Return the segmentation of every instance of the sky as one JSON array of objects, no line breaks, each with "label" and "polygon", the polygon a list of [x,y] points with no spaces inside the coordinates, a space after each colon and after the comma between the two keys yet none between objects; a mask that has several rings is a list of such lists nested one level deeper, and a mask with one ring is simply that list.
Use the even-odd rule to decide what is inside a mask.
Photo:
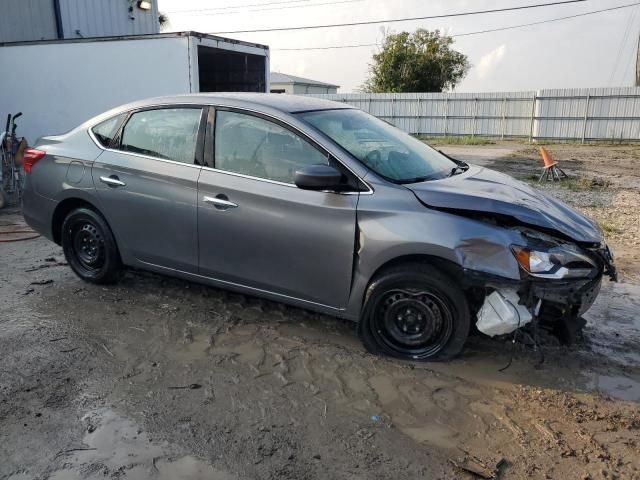
[{"label": "sky", "polygon": [[[454,90],[460,92],[523,91],[553,88],[632,86],[635,78],[635,62],[640,26],[640,5],[618,10],[510,30],[455,38],[454,48],[467,55],[472,67],[467,76]],[[264,44],[270,47],[271,70],[340,85],[339,93],[357,92],[368,76],[372,55],[378,51],[378,46],[323,50],[286,51],[281,49],[363,44],[380,44],[386,33],[413,31],[418,28],[437,29],[452,35],[540,21],[623,5],[633,4],[639,0],[588,0],[580,3],[516,11],[448,18],[293,31],[242,33],[225,33],[220,36]],[[170,23],[166,31],[192,30],[209,33],[257,29],[342,23],[422,16],[429,16],[551,2],[552,0],[219,0],[158,0],[160,11],[168,15]]]}]

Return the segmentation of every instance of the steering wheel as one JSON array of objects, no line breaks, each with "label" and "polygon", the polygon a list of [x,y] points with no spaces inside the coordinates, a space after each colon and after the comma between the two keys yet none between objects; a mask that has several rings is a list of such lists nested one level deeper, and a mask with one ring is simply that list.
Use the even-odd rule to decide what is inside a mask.
[{"label": "steering wheel", "polygon": [[364,160],[366,164],[377,170],[377,168],[382,161],[382,153],[378,150],[377,149],[369,152],[366,156]]}]

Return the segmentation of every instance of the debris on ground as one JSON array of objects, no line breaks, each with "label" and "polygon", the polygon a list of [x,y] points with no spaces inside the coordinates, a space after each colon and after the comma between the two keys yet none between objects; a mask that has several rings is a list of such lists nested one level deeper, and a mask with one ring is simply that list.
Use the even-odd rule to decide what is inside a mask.
[{"label": "debris on ground", "polygon": [[506,459],[502,458],[492,467],[490,467],[484,462],[478,458],[472,455],[467,453],[463,459],[457,461],[449,458],[450,463],[460,470],[465,471],[481,478],[490,480],[498,478],[501,467],[507,464]]},{"label": "debris on ground", "polygon": [[192,389],[192,390],[196,389],[200,389],[202,386],[202,385],[195,383],[190,384],[185,386],[169,386],[166,388],[171,389]]}]

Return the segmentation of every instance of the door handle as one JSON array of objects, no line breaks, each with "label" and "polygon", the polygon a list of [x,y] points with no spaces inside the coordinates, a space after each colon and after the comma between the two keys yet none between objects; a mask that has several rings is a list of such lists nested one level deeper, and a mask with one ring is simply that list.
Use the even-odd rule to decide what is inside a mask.
[{"label": "door handle", "polygon": [[125,182],[120,181],[118,177],[114,175],[108,177],[106,176],[102,176],[100,177],[100,181],[110,186],[117,187],[122,186],[126,186]]},{"label": "door handle", "polygon": [[203,202],[214,205],[216,209],[225,210],[231,208],[237,208],[238,206],[237,204],[230,201],[228,199],[226,196],[221,194],[215,197],[205,196],[203,198]]}]

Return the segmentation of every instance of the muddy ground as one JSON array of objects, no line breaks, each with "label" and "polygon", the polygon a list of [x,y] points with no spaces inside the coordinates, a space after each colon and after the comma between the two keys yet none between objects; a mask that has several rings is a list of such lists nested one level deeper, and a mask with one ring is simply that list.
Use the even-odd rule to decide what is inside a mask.
[{"label": "muddy ground", "polygon": [[[640,262],[638,244],[640,193],[640,147],[549,146],[573,181],[563,186],[542,186],[601,221],[617,254],[622,282],[606,282],[596,304],[587,314],[588,325],[579,344],[565,348],[548,339],[540,350],[482,337],[472,337],[461,358],[446,364],[412,364],[378,358],[364,352],[350,323],[278,304],[143,272],[128,272],[118,286],[103,287],[82,283],[65,264],[60,247],[42,239],[0,244],[0,479],[300,479],[353,478],[357,479],[474,478],[464,468],[490,474],[499,463],[498,478],[640,478]],[[454,156],[491,166],[532,182],[540,163],[535,147],[507,143],[480,147],[442,147]],[[0,214],[0,225],[21,223],[20,213],[5,209]]]}]

